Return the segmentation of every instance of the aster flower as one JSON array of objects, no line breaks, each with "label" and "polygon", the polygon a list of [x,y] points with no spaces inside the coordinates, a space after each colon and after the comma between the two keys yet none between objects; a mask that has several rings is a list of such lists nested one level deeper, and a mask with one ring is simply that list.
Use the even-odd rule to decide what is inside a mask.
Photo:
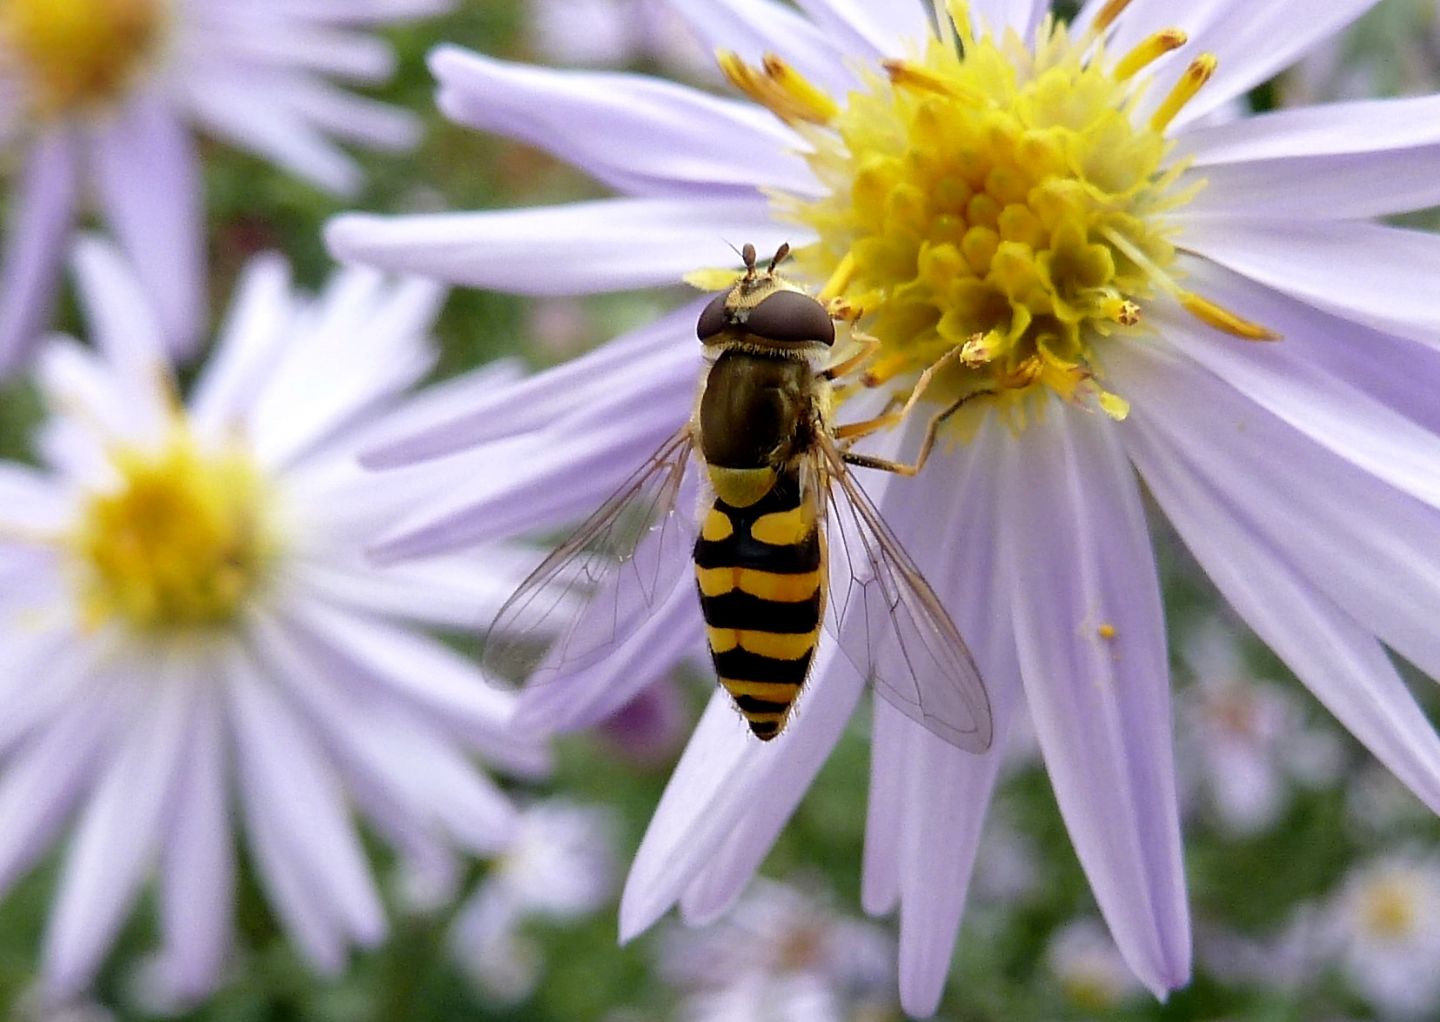
[{"label": "aster flower", "polygon": [[[1429,299],[1440,239],[1369,219],[1440,202],[1440,97],[1338,104],[1207,123],[1208,116],[1346,25],[1373,3],[1091,1],[1064,27],[1033,0],[926,3],[801,0],[798,10],[765,0],[674,0],[745,99],[718,98],[650,77],[530,68],[448,48],[433,55],[441,106],[453,119],[551,150],[622,194],[566,206],[395,218],[344,216],[328,229],[338,255],[481,287],[540,295],[659,287],[720,258],[718,239],[796,248],[794,276],[853,311],[881,345],[865,397],[901,396],[941,356],[956,360],[931,396],[952,403],[973,394],[918,479],[865,481],[964,633],[989,684],[997,737],[990,755],[965,756],[877,705],[862,900],[871,912],[900,908],[900,988],[907,1011],[929,1014],[942,992],[980,830],[1011,719],[1027,705],[1062,813],[1101,910],[1127,963],[1157,996],[1188,981],[1191,951],[1181,858],[1164,622],[1140,479],[1231,605],[1348,729],[1432,808],[1440,808],[1440,742],[1388,657],[1384,645],[1440,676],[1440,569],[1431,539],[1440,523],[1437,307]],[[371,460],[398,465],[467,449],[470,481],[381,543],[382,556],[404,558],[559,523],[590,510],[687,418],[701,358],[693,331],[699,302],[432,429],[391,436]],[[677,903],[690,919],[712,919],[734,901],[817,772],[859,700],[863,681],[825,647],[784,741],[748,743],[723,694],[711,703],[658,808],[621,899],[621,937],[637,935]],[[682,588],[605,663],[526,695],[516,719],[562,731],[597,719],[676,658],[702,651],[698,609]],[[881,456],[914,450],[924,415],[876,445]],[[497,438],[500,422],[533,428]]]},{"label": "aster flower", "polygon": [[403,857],[497,852],[511,837],[514,813],[503,793],[472,764],[471,750],[506,768],[531,772],[544,767],[540,751],[505,730],[513,699],[487,685],[472,664],[418,626],[462,627],[493,613],[522,566],[502,553],[487,572],[454,558],[377,574],[365,560],[362,543],[406,502],[446,484],[429,469],[380,484],[354,460],[378,418],[390,411],[418,422],[444,407],[454,388],[408,406],[400,398],[433,361],[424,339],[441,292],[428,282],[390,282],[371,271],[345,271],[315,300],[290,294],[285,264],[263,257],[247,269],[220,343],[184,407],[142,286],[108,244],[85,239],[74,258],[95,351],[62,337],[47,343],[39,356],[40,387],[51,413],[39,437],[40,467],[0,463],[0,820],[0,891],[70,832],[43,949],[42,984],[50,1003],[84,989],[152,872],[165,946],[152,972],[175,1000],[195,999],[215,985],[233,931],[234,833],[241,828],[263,892],[304,958],[322,972],[341,969],[349,945],[372,946],[386,935],[385,914],[349,809],[352,804]]},{"label": "aster flower", "polygon": [[1440,951],[1440,864],[1432,853],[1401,852],[1363,864],[1351,872],[1330,908],[1333,939],[1337,941],[1342,971],[1353,988],[1378,1010],[1381,1019],[1431,1018],[1440,1004],[1440,978],[1434,966]]},{"label": "aster flower", "polygon": [[738,1022],[742,1020],[824,1022],[888,1015],[893,994],[893,937],[877,926],[846,917],[818,897],[797,886],[769,881],[756,883],[722,924],[699,930],[670,926],[660,935],[658,969],[661,976],[684,995],[678,1016],[691,1022]]},{"label": "aster flower", "polygon": [[416,139],[418,122],[409,113],[351,94],[329,79],[370,84],[387,78],[393,63],[388,46],[365,32],[368,27],[445,10],[451,0],[372,0],[340,4],[302,0],[10,0],[0,8],[0,149],[18,169],[11,188],[0,288],[0,373],[13,372],[46,325],[71,231],[87,193],[132,259],[171,351],[189,351],[204,321],[203,219],[200,170],[192,130],[198,129],[258,154],[322,188],[349,195],[360,185],[359,170],[334,139],[385,149],[407,149]]},{"label": "aster flower", "polygon": [[1080,919],[1068,923],[1052,935],[1046,950],[1047,962],[1067,1001],[1083,1013],[1097,1016],[1113,1012],[1141,991],[1141,987],[1099,922],[1092,919]]},{"label": "aster flower", "polygon": [[1182,657],[1195,681],[1181,699],[1179,755],[1191,767],[1181,775],[1203,790],[1221,825],[1235,835],[1253,834],[1274,825],[1290,804],[1292,783],[1315,789],[1337,781],[1345,756],[1335,733],[1308,725],[1303,708],[1286,688],[1248,672],[1234,628],[1213,619],[1202,622],[1181,645]]},{"label": "aster flower", "polygon": [[539,950],[520,930],[532,918],[565,923],[598,911],[613,895],[617,885],[616,838],[617,821],[609,807],[581,805],[557,798],[526,807],[519,814],[514,840],[457,914],[448,937],[451,955],[486,994],[507,1002],[518,1002],[532,995],[541,978],[544,964]]}]

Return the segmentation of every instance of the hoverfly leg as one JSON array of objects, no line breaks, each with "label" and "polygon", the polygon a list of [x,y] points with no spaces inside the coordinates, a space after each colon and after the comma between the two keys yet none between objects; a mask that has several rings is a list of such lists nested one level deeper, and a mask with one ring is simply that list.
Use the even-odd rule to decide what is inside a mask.
[{"label": "hoverfly leg", "polygon": [[850,375],[871,361],[878,352],[881,346],[880,340],[870,335],[852,331],[852,338],[861,345],[861,351],[823,370],[820,375],[823,379],[832,381],[838,378]]},{"label": "hoverfly leg", "polygon": [[[997,392],[991,388],[972,392],[963,396],[930,418],[916,460],[909,464],[865,455],[855,454],[842,447],[841,456],[847,464],[886,471],[907,476],[914,476],[920,471],[930,455],[940,426],[973,399],[985,396],[992,396]],[[856,426],[868,426],[872,423],[886,424],[887,416],[882,416],[864,423],[850,424]],[[904,419],[904,412],[892,413],[895,422]],[[851,442],[867,433],[850,434]],[[835,431],[838,437],[846,427],[840,427]],[[906,407],[914,403],[914,394]],[[875,425],[869,432],[881,427]]]}]

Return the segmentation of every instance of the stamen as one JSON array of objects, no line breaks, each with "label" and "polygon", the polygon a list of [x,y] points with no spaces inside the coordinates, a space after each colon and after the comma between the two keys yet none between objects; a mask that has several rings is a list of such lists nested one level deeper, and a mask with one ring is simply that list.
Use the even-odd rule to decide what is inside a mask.
[{"label": "stamen", "polygon": [[1132,0],[1110,0],[1098,14],[1091,25],[1090,32],[1091,37],[1096,36],[1106,31],[1129,5]]},{"label": "stamen", "polygon": [[1203,85],[1210,80],[1219,62],[1213,53],[1205,53],[1195,58],[1150,119],[1149,127],[1157,133],[1163,133],[1178,113],[1198,92]]},{"label": "stamen", "polygon": [[959,83],[936,74],[912,62],[900,59],[888,59],[881,62],[892,83],[899,87],[961,99],[979,106],[985,98],[975,90],[965,88]]},{"label": "stamen", "polygon": [[1127,81],[1141,70],[1162,56],[1183,46],[1188,40],[1188,36],[1182,29],[1171,28],[1150,35],[1118,61],[1113,68],[1112,75],[1118,81]]},{"label": "stamen", "polygon": [[1254,341],[1273,341],[1281,339],[1281,335],[1262,325],[1246,319],[1193,292],[1182,292],[1178,297],[1181,305],[1194,316],[1209,325],[1238,338]]},{"label": "stamen", "polygon": [[847,252],[838,264],[828,280],[819,293],[818,298],[823,304],[828,304],[840,296],[849,286],[854,275],[856,263],[853,252]]},{"label": "stamen", "polygon": [[788,124],[803,122],[822,125],[830,123],[839,112],[839,108],[827,94],[806,79],[790,65],[774,54],[764,55],[762,68],[758,69],[746,63],[733,51],[721,51],[716,54],[719,66],[729,81],[748,96],[768,109]]}]

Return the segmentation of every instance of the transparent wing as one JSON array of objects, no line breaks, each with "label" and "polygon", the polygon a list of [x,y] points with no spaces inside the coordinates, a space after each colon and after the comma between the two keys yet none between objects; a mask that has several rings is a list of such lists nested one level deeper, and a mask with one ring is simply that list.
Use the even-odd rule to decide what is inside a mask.
[{"label": "transparent wing", "polygon": [[943,605],[851,474],[840,453],[828,438],[821,438],[817,484],[828,506],[831,577],[827,619],[840,647],[892,706],[942,739],[966,751],[983,752],[991,745],[993,728],[989,698],[972,655]]},{"label": "transparent wing", "polygon": [[689,424],[667,441],[602,506],[536,568],[499,610],[486,635],[482,660],[491,677],[529,680],[533,686],[594,665],[635,630],[653,609],[666,599],[685,572],[695,537],[693,515],[674,512],[693,444]]}]

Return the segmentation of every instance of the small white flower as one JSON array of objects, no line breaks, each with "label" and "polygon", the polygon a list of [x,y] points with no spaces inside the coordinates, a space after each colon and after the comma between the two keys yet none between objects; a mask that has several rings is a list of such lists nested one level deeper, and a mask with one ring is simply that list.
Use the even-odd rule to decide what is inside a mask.
[{"label": "small white flower", "polygon": [[132,259],[171,351],[190,351],[204,323],[203,214],[195,128],[257,153],[321,187],[349,195],[358,189],[361,172],[336,141],[388,149],[406,149],[416,141],[418,120],[408,113],[355,95],[331,81],[371,84],[389,77],[394,62],[389,46],[366,29],[447,9],[449,0],[9,0],[0,7],[0,150],[19,171],[8,196],[11,211],[0,274],[0,375],[16,368],[46,325],[71,231],[89,196]]},{"label": "small white flower", "polygon": [[1254,676],[1247,669],[1233,628],[1218,620],[1208,620],[1199,625],[1182,647],[1182,656],[1195,682],[1180,698],[1179,754],[1193,766],[1189,777],[1205,789],[1221,824],[1235,834],[1252,834],[1273,825],[1290,803],[1292,781],[1313,788],[1335,781],[1342,766],[1343,751],[1335,734],[1307,724],[1302,706],[1277,684]]},{"label": "small white flower", "polygon": [[1341,966],[1351,986],[1387,1018],[1433,1018],[1440,1005],[1440,860],[1432,852],[1394,854],[1362,865],[1351,872],[1334,902],[1332,922],[1341,945]]},{"label": "small white flower", "polygon": [[689,993],[682,1013],[686,1019],[725,1020],[851,1019],[863,1005],[890,1004],[894,953],[894,938],[876,925],[840,916],[825,903],[798,888],[769,880],[757,880],[725,917],[701,929],[667,925],[660,941],[659,973],[672,985]]},{"label": "small white flower", "polygon": [[533,48],[541,58],[559,63],[596,67],[622,67],[647,58],[679,73],[708,78],[714,78],[714,62],[687,29],[682,19],[662,0],[536,0],[531,5],[530,35]]},{"label": "small white flower", "polygon": [[1051,936],[1046,952],[1047,961],[1067,1000],[1083,1012],[1099,1014],[1109,1012],[1141,993],[1144,989],[1119,953],[1105,928],[1098,920],[1083,919],[1070,922]]},{"label": "small white flower", "polygon": [[421,422],[457,396],[454,384],[406,407],[400,399],[433,362],[425,337],[442,293],[431,285],[347,270],[314,300],[291,294],[285,264],[263,257],[248,267],[215,353],[182,406],[160,332],[141,288],[114,248],[86,239],[74,258],[95,350],[61,337],[46,344],[40,358],[40,387],[51,414],[39,437],[40,468],[0,462],[0,850],[0,890],[6,887],[70,832],[43,951],[43,986],[52,1000],[83,990],[152,874],[165,946],[153,969],[180,1003],[214,987],[232,937],[235,832],[242,830],[262,888],[303,957],[322,972],[341,969],[350,945],[372,946],[386,935],[383,908],[350,814],[353,806],[405,857],[498,852],[511,839],[514,810],[467,756],[473,749],[502,766],[531,772],[544,766],[540,751],[508,736],[511,697],[487,686],[475,666],[416,626],[467,627],[494,611],[522,566],[499,550],[489,572],[453,557],[383,572],[366,563],[363,544],[410,501],[443,491],[448,473],[420,472],[378,481],[354,460],[386,412]]},{"label": "small white flower", "polygon": [[618,878],[616,819],[608,808],[577,805],[558,798],[530,806],[521,812],[513,841],[457,915],[449,936],[452,955],[481,988],[493,997],[509,1002],[522,1000],[534,991],[544,969],[538,948],[518,930],[530,918],[564,922],[597,911],[614,893]]}]

